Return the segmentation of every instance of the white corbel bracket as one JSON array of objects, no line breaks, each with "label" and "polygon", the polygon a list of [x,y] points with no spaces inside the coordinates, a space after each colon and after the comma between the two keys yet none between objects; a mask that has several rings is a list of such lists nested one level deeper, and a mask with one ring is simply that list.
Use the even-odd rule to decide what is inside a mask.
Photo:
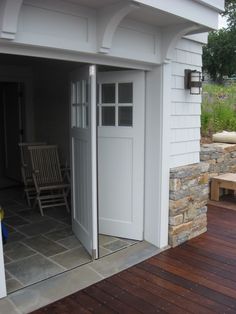
[{"label": "white corbel bracket", "polygon": [[10,40],[14,40],[17,31],[18,23],[18,19],[23,1],[24,0],[2,0],[0,6],[0,38],[8,39]]},{"label": "white corbel bracket", "polygon": [[162,63],[169,63],[173,58],[174,48],[175,50],[178,41],[184,36],[192,33],[196,31],[200,28],[200,25],[196,24],[188,23],[184,23],[186,24],[182,24],[166,27],[162,29],[162,46],[161,53],[162,57],[161,59]]},{"label": "white corbel bracket", "polygon": [[121,21],[131,12],[135,10],[139,9],[139,5],[128,1],[122,2],[107,6],[99,11],[97,17],[97,28],[98,48],[98,52],[108,54],[112,46],[112,43],[115,32]]}]

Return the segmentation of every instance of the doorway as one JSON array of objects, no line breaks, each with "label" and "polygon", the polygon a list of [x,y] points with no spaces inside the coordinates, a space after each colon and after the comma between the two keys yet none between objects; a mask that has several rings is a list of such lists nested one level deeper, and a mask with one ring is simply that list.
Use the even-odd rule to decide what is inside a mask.
[{"label": "doorway", "polygon": [[[39,211],[28,208],[22,197],[22,190],[8,190],[0,194],[0,203],[4,208],[6,213],[5,222],[9,230],[10,239],[4,247],[5,266],[8,289],[8,293],[91,261],[94,258],[101,257],[134,244],[143,239],[143,180],[144,146],[144,73],[137,71],[124,71],[124,69],[99,68],[77,63],[26,57],[4,56],[5,63],[15,64],[17,70],[17,63],[30,67],[29,79],[33,84],[30,90],[24,87],[26,98],[29,92],[33,95],[24,112],[28,128],[24,140],[57,144],[59,148],[61,165],[69,165],[71,170],[72,198],[72,217],[67,214],[64,208],[54,208],[45,210],[45,217],[40,216]],[[38,269],[35,278],[30,270],[37,264]],[[95,204],[98,198],[100,204]],[[96,155],[98,148],[98,159]]]},{"label": "doorway", "polygon": [[24,93],[24,87],[23,83],[19,82],[0,82],[0,119],[1,125],[0,142],[1,146],[0,159],[0,190],[6,188],[19,185],[21,181],[20,160],[20,154],[18,148],[18,143],[23,141],[24,123],[23,116],[24,118],[24,101],[23,97]]},{"label": "doorway", "polygon": [[[38,208],[29,207],[24,197],[23,188],[10,188],[0,192],[0,204],[3,208],[5,213],[4,223],[8,230],[9,234],[7,242],[3,247],[5,265],[0,265],[5,270],[7,291],[9,293],[57,275],[89,262],[93,259],[85,248],[82,242],[76,236],[72,229],[71,211],[69,215],[63,206],[56,206],[44,209],[44,216],[41,215]],[[0,67],[2,61],[6,70],[5,76],[13,83],[7,85],[10,94],[14,94],[18,82],[30,80],[31,84],[26,84],[24,88],[25,97],[28,101],[22,115],[28,127],[24,138],[9,139],[9,144],[19,153],[18,143],[22,141],[33,143],[44,143],[48,145],[56,145],[58,149],[61,169],[70,168],[71,155],[70,148],[70,106],[69,102],[70,90],[69,86],[70,74],[75,68],[80,68],[83,64],[44,59],[5,55],[0,55]],[[18,120],[18,112],[9,111],[6,103],[8,110],[12,117],[6,120],[5,126],[7,130],[11,130]],[[14,70],[11,77],[6,66]],[[5,82],[3,70],[1,80]],[[17,154],[12,150],[11,155]],[[4,278],[0,281],[4,285]],[[2,151],[5,146],[0,146]],[[66,175],[65,180],[69,180]]]}]

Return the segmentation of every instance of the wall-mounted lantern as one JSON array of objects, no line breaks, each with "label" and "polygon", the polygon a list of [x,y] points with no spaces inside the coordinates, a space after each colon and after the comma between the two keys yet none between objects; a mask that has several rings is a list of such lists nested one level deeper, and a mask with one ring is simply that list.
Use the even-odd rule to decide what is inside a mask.
[{"label": "wall-mounted lantern", "polygon": [[189,89],[191,95],[197,95],[201,94],[202,83],[202,79],[201,72],[196,70],[185,69],[185,89]]}]

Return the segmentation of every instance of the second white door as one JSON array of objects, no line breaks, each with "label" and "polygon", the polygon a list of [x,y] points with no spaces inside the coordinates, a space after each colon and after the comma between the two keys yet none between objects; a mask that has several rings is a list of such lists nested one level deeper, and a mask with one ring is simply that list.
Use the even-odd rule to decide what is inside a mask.
[{"label": "second white door", "polygon": [[72,228],[74,233],[93,258],[98,258],[97,221],[97,175],[96,162],[97,158],[96,145],[96,70],[95,66],[90,66],[86,65],[71,73],[71,152],[72,160],[71,164],[72,168]]},{"label": "second white door", "polygon": [[145,74],[141,71],[118,71],[114,72],[106,72],[98,74],[98,109],[97,113],[98,123],[98,162],[99,228],[100,233],[114,236],[139,240],[143,240],[143,214],[144,192],[144,127],[145,105]]}]

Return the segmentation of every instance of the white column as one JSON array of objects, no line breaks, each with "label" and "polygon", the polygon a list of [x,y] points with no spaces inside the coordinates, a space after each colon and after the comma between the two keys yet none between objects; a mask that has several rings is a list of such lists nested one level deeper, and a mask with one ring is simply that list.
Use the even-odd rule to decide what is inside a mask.
[{"label": "white column", "polygon": [[98,214],[97,193],[97,181],[98,183],[97,176],[97,123],[96,119],[97,115],[97,109],[96,94],[97,96],[96,87],[97,84],[96,79],[96,65],[89,65],[89,71],[91,87],[91,154],[92,184],[92,239],[92,257],[97,260],[98,256],[98,217],[97,212]]},{"label": "white column", "polygon": [[165,247],[168,243],[169,214],[169,183],[170,161],[170,146],[171,134],[170,130],[171,106],[171,63],[164,63],[162,66],[162,86],[161,109],[161,116],[162,122],[161,131],[162,135],[161,136],[162,140],[161,147],[161,162],[160,169],[161,167],[160,199],[159,203],[160,209],[159,214],[159,229],[158,229],[160,236],[160,247]]},{"label": "white column", "polygon": [[146,115],[145,170],[145,215],[144,238],[149,242],[161,248],[168,244],[168,228],[169,206],[169,181],[170,159],[170,124],[171,102],[171,63],[166,63],[153,69],[153,71],[147,72],[146,79]]}]

